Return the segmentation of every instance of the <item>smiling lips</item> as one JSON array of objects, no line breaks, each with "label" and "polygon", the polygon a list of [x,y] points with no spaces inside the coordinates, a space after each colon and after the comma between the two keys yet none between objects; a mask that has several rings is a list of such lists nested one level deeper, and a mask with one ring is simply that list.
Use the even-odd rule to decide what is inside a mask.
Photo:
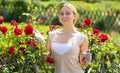
[{"label": "smiling lips", "polygon": [[69,20],[67,19],[62,19],[62,22],[67,22]]}]

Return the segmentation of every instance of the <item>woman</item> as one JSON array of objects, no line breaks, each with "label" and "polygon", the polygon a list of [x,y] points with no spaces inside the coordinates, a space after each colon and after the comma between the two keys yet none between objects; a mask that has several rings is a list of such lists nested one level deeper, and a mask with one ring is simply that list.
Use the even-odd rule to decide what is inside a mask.
[{"label": "woman", "polygon": [[[81,67],[82,66],[87,67],[90,62],[91,57],[90,56],[90,51],[89,53],[87,52],[86,54],[86,51],[88,51],[88,41],[86,36],[85,35],[78,31],[77,30],[74,25],[76,21],[78,16],[77,15],[77,11],[76,9],[72,4],[68,3],[64,3],[60,8],[59,12],[59,16],[60,22],[64,25],[63,29],[57,30],[56,30],[49,32],[48,38],[47,41],[47,48],[51,53],[52,57],[54,60],[55,72],[53,73],[84,73],[82,69],[82,67]],[[81,65],[80,67],[80,65],[81,63]]]},{"label": "woman", "polygon": [[78,58],[80,55],[80,62],[82,65],[83,66],[87,66],[89,62],[90,61],[85,62],[81,62],[83,58],[83,54],[82,53],[88,50],[88,41],[86,36],[78,31],[77,30],[74,25],[76,21],[78,16],[77,15],[77,11],[73,5],[69,3],[66,3],[62,5],[59,12],[59,16],[60,22],[64,25],[63,29],[59,30],[54,30],[56,31],[49,32],[49,35],[47,43],[47,49],[49,49],[51,51],[53,59],[54,59],[55,63],[55,73],[83,73],[82,67],[81,69],[79,62],[79,58]]}]

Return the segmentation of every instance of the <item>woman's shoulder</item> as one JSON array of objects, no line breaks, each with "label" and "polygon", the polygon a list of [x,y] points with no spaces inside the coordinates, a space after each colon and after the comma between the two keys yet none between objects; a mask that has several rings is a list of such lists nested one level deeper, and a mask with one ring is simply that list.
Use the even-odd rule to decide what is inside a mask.
[{"label": "woman's shoulder", "polygon": [[60,29],[58,30],[49,31],[49,35],[52,35],[53,33],[53,35],[60,31]]},{"label": "woman's shoulder", "polygon": [[82,43],[86,38],[87,40],[87,36],[83,33],[78,31],[78,38],[77,36],[78,40],[78,43],[81,44],[82,44]]},{"label": "woman's shoulder", "polygon": [[77,35],[78,33],[78,37],[83,37],[83,38],[87,37],[83,32],[79,32],[78,30]]},{"label": "woman's shoulder", "polygon": [[80,35],[84,36],[85,34],[83,32],[77,31],[75,32],[79,35]]}]

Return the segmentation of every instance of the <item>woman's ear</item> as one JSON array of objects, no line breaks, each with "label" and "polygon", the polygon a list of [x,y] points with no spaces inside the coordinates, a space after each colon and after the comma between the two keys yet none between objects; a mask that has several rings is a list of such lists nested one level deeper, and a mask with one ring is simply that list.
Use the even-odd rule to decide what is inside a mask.
[{"label": "woman's ear", "polygon": [[76,17],[78,16],[74,15],[73,24],[76,20]]}]

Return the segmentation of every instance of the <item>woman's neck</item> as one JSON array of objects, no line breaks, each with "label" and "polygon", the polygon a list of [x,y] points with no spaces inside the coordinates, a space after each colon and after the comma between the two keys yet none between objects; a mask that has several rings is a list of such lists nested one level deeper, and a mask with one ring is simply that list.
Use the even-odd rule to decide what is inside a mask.
[{"label": "woman's neck", "polygon": [[76,29],[75,26],[64,26],[63,31],[64,32],[66,33],[75,32]]}]

